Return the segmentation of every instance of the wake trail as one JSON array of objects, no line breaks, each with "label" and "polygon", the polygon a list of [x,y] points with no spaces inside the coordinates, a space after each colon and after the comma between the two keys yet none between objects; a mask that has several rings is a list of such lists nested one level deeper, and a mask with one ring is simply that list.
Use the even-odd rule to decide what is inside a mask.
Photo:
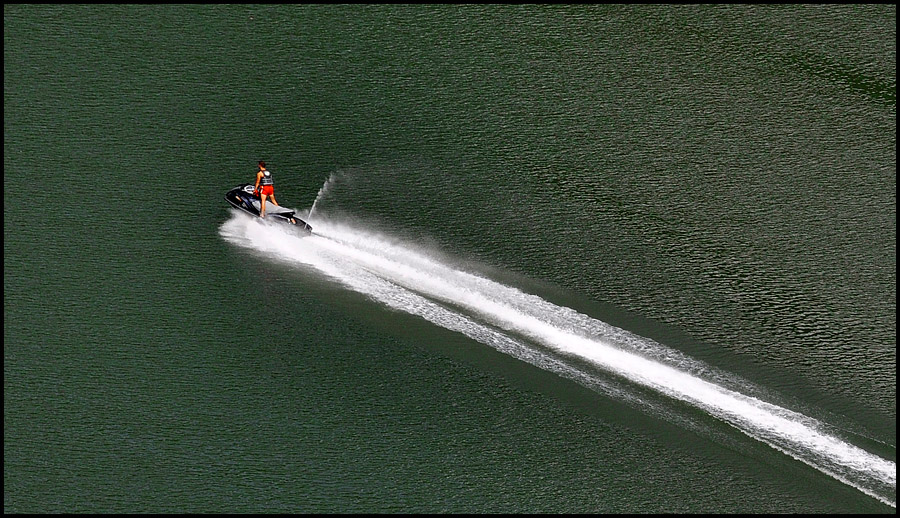
[{"label": "wake trail", "polygon": [[620,399],[640,398],[586,368],[577,367],[567,360],[586,362],[596,369],[671,398],[691,404],[744,433],[853,487],[896,508],[896,463],[880,457],[828,433],[824,424],[804,415],[754,397],[752,387],[733,376],[719,372],[670,348],[518,289],[455,267],[410,245],[347,225],[317,220],[316,235],[305,238],[289,236],[278,227],[238,214],[222,226],[221,233],[225,239],[284,261],[303,264],[395,310],[419,316],[435,324],[460,333],[514,357]]}]

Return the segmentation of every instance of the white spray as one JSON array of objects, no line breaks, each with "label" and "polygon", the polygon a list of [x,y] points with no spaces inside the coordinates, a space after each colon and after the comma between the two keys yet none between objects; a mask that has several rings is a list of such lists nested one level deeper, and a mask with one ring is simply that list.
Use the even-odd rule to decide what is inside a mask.
[{"label": "white spray", "polygon": [[333,173],[326,181],[320,189],[308,213],[307,217],[308,221],[312,216],[313,212],[320,200],[326,197],[330,189],[337,179],[339,173]]},{"label": "white spray", "polygon": [[[528,362],[593,387],[597,378],[588,372],[578,372],[558,360],[568,357],[585,361],[602,370],[701,409],[747,434],[895,508],[896,464],[849,443],[825,431],[826,426],[809,417],[724,386],[702,373],[708,371],[703,365],[657,343],[520,290],[456,268],[396,240],[325,220],[317,222],[315,236],[300,238],[285,234],[279,227],[266,225],[238,213],[221,228],[221,234],[228,240],[280,260],[307,265],[350,288],[392,308],[414,314]],[[317,201],[327,193],[333,176],[320,191]]]}]

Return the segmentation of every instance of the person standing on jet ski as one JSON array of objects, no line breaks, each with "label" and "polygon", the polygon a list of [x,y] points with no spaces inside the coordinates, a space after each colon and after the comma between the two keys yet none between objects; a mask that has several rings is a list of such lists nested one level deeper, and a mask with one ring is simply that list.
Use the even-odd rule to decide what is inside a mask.
[{"label": "person standing on jet ski", "polygon": [[267,197],[271,197],[273,205],[279,206],[274,195],[274,181],[271,172],[266,169],[266,165],[264,161],[259,161],[258,166],[259,170],[257,174],[254,192],[258,193],[260,197],[260,217],[264,218],[266,205]]}]

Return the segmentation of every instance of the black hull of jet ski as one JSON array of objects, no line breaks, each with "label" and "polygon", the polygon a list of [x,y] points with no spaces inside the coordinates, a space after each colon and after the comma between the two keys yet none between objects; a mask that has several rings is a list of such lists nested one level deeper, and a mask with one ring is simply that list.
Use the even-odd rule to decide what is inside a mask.
[{"label": "black hull of jet ski", "polygon": [[[228,191],[225,195],[225,200],[232,206],[252,216],[259,217],[260,213],[260,198],[254,192],[254,186],[251,184],[242,184]],[[294,215],[294,211],[274,204],[269,201],[266,205],[266,220],[270,219],[288,224],[294,226],[307,233],[311,233],[312,227],[304,221]]]}]

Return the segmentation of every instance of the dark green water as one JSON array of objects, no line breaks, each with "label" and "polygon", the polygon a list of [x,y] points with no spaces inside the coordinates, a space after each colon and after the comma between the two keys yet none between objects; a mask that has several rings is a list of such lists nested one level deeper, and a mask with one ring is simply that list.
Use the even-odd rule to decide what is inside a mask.
[{"label": "dark green water", "polygon": [[[896,6],[82,6],[4,5],[4,512],[202,512],[895,513],[896,506]],[[781,425],[733,423],[704,391],[672,395],[697,380],[712,381],[817,421],[816,428],[889,464],[894,478],[854,472],[830,457],[776,437]],[[226,189],[251,180],[260,158],[275,172],[279,202],[305,213],[322,236],[302,240],[231,213],[222,197]],[[599,367],[587,357],[619,339],[644,355],[691,372],[685,379],[630,358],[619,369]],[[419,278],[404,270],[421,253],[436,262]],[[485,288],[456,274],[476,271],[491,281]],[[569,350],[590,330],[594,351]],[[491,304],[522,306],[511,318]]]}]

